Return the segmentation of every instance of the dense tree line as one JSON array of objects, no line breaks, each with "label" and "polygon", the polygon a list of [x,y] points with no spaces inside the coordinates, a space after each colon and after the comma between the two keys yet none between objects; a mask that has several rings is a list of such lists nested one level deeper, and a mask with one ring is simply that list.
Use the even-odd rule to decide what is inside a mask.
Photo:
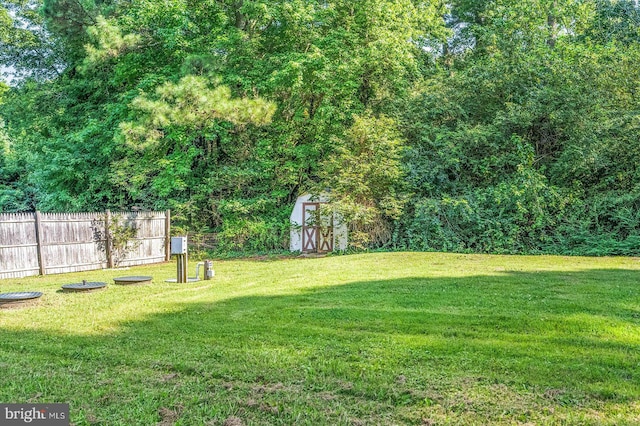
[{"label": "dense tree line", "polygon": [[2,87],[0,142],[0,211],[78,211],[133,208],[172,209],[179,223],[194,232],[216,232],[221,250],[267,250],[287,247],[288,216],[299,193],[327,191],[350,224],[354,246],[428,250],[589,254],[640,254],[640,8],[631,0],[392,0],[208,0],[128,0],[2,0],[0,12],[0,61],[13,76],[12,87]]}]

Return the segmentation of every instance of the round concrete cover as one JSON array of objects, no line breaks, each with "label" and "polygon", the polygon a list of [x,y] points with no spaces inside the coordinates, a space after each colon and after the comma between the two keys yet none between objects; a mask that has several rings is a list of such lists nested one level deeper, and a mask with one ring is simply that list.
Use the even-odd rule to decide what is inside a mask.
[{"label": "round concrete cover", "polygon": [[150,276],[125,276],[127,277],[122,277],[114,278],[114,282],[117,284],[125,285],[136,284],[142,284],[151,283],[152,277]]},{"label": "round concrete cover", "polygon": [[0,294],[0,302],[9,302],[25,300],[34,299],[38,298],[42,296],[42,292],[15,292],[11,293],[6,293]]},{"label": "round concrete cover", "polygon": [[62,287],[63,291],[76,292],[80,292],[101,289],[106,287],[106,282],[85,282],[81,283],[68,284],[64,285]]}]

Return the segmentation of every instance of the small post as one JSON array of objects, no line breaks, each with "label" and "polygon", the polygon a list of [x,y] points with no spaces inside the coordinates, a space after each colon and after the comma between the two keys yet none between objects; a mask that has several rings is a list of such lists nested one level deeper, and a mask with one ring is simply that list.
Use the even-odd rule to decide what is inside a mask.
[{"label": "small post", "polygon": [[184,259],[183,280],[182,282],[184,283],[188,283],[188,253],[185,253],[184,255]]},{"label": "small post", "polygon": [[176,281],[177,283],[181,283],[182,271],[183,267],[182,260],[182,255],[176,255],[176,268],[177,266],[176,273]]},{"label": "small post", "polygon": [[111,269],[113,266],[112,239],[110,232],[111,213],[108,209],[105,214],[105,248],[107,264],[107,268]]},{"label": "small post", "polygon": [[187,254],[176,254],[177,260],[177,283],[187,283]]},{"label": "small post", "polygon": [[167,262],[170,261],[171,256],[170,239],[170,228],[171,212],[172,211],[168,210],[165,213],[165,259]]},{"label": "small post", "polygon": [[36,210],[35,215],[35,227],[36,235],[37,251],[37,255],[39,267],[39,271],[40,275],[46,275],[46,267],[44,263],[43,248],[43,237],[41,221],[41,213]]}]

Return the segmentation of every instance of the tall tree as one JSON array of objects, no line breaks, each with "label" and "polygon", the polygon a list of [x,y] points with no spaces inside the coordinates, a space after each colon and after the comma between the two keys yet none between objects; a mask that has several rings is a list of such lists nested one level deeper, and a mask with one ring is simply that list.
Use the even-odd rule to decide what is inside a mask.
[{"label": "tall tree", "polygon": [[[135,205],[152,208],[174,208],[178,215],[197,227],[214,227],[238,246],[252,240],[246,235],[261,234],[257,239],[272,247],[283,245],[288,206],[299,192],[311,189],[323,179],[320,165],[336,151],[336,142],[344,138],[359,113],[395,115],[394,101],[404,98],[430,55],[424,48],[433,38],[444,38],[443,5],[436,2],[371,0],[356,3],[344,1],[235,1],[205,2],[182,0],[163,2],[137,1],[128,3],[50,0],[45,3],[43,25],[65,53],[66,74],[42,86],[27,85],[17,90],[10,106],[4,108],[11,134],[18,135],[32,123],[40,124],[15,140],[30,153],[28,179],[37,190],[39,206],[49,209],[81,209]],[[131,143],[131,128],[120,124],[139,122],[142,100],[157,102],[156,88],[177,87],[194,75],[209,88],[228,86],[230,99],[265,99],[278,105],[269,126],[237,125],[205,112],[187,125],[174,124],[164,129],[161,142],[144,147]]]},{"label": "tall tree", "polygon": [[[638,99],[630,76],[637,75],[637,48],[620,48],[621,40],[597,40],[591,34],[602,26],[602,3],[560,0],[531,2],[454,2],[452,21],[462,25],[450,44],[466,46],[443,60],[443,70],[426,80],[417,92],[416,104],[408,108],[409,175],[416,194],[406,217],[405,241],[414,247],[486,251],[587,250],[586,242],[607,241],[605,250],[623,250],[640,230],[637,219],[623,213],[617,220],[603,220],[604,208],[622,209],[634,203],[635,196],[620,199],[616,193],[625,181],[627,191],[633,191],[635,146],[626,136],[638,133],[632,124]],[[623,160],[614,165],[611,161],[613,147],[627,146],[627,154],[618,153]],[[629,25],[634,21],[622,19]]]}]

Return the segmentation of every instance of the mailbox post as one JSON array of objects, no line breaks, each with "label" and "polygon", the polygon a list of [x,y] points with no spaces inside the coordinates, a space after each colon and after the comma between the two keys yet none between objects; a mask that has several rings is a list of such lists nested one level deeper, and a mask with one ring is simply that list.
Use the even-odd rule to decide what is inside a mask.
[{"label": "mailbox post", "polygon": [[171,254],[176,255],[177,261],[177,283],[187,283],[187,265],[188,261],[187,256],[187,237],[186,236],[182,237],[171,237]]}]

